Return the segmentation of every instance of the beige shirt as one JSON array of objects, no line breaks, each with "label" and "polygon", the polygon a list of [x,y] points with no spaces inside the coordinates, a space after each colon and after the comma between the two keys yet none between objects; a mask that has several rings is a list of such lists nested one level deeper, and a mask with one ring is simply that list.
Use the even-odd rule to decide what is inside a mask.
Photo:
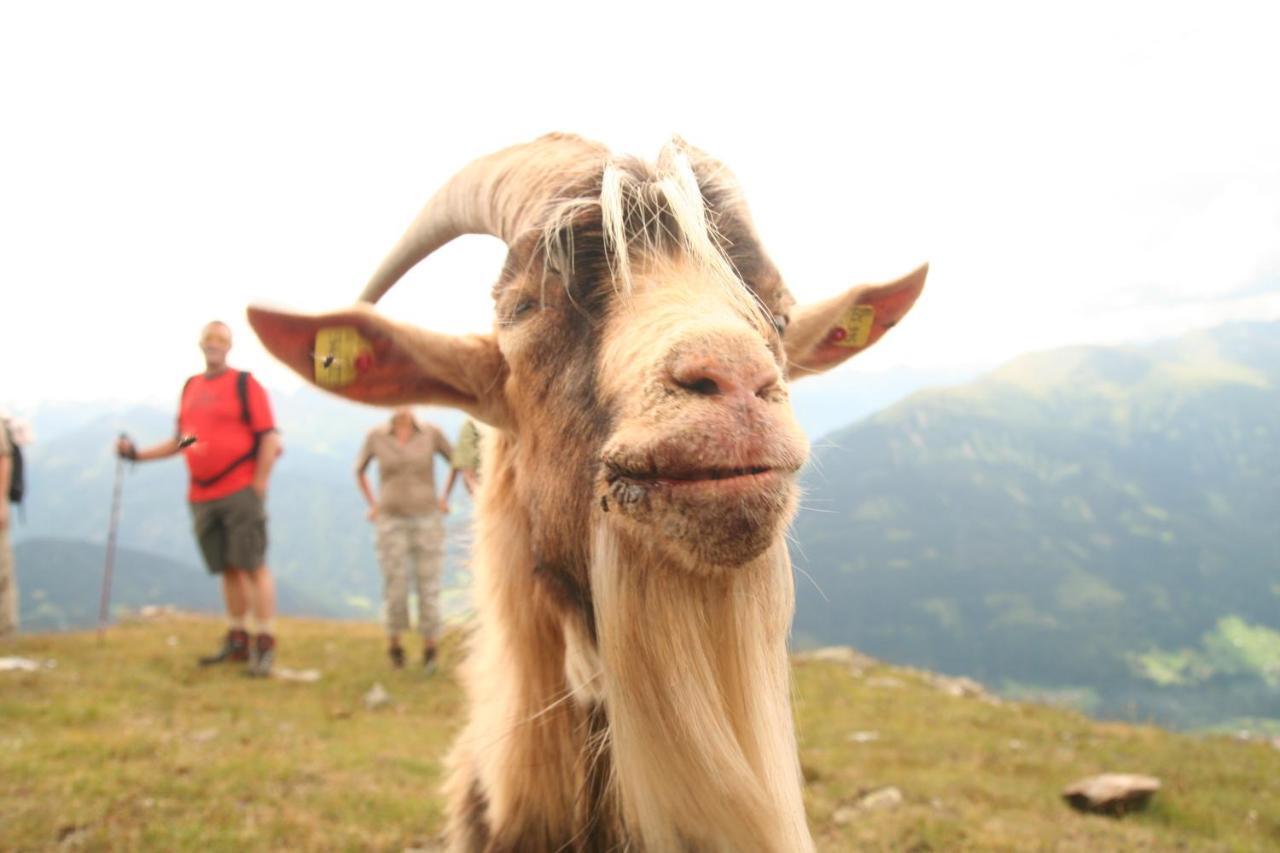
[{"label": "beige shirt", "polygon": [[376,460],[379,474],[378,514],[397,516],[429,515],[438,512],[437,498],[434,477],[434,455],[440,453],[447,463],[452,455],[452,448],[440,430],[429,424],[420,424],[403,446],[395,437],[389,423],[376,427],[368,433],[357,460],[357,472],[364,472],[370,462]]}]

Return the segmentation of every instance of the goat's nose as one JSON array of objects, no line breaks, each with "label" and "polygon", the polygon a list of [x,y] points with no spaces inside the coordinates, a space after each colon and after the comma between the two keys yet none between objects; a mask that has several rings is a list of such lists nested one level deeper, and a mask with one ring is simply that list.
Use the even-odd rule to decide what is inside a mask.
[{"label": "goat's nose", "polygon": [[720,354],[702,350],[679,354],[670,364],[670,376],[675,385],[699,396],[714,397],[718,396],[735,397],[764,396],[778,385],[781,371],[770,361],[748,353]]}]

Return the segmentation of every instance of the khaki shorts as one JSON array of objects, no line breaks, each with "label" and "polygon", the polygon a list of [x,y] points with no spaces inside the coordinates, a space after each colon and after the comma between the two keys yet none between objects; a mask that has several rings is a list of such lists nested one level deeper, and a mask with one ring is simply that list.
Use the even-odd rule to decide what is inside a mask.
[{"label": "khaki shorts", "polygon": [[267,546],[266,515],[262,500],[250,486],[223,498],[190,504],[195,535],[209,572],[216,574],[228,569],[255,570],[264,566]]}]

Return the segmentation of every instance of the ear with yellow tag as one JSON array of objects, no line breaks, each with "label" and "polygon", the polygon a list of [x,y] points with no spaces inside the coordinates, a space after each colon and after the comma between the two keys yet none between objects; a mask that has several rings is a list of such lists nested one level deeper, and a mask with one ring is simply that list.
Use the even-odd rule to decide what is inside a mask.
[{"label": "ear with yellow tag", "polygon": [[503,392],[507,367],[492,335],[451,336],[435,333],[389,319],[363,302],[335,313],[312,315],[254,306],[247,313],[251,325],[268,350],[306,380],[322,388],[352,400],[382,406],[424,403],[460,408],[487,424],[503,427],[510,420]]},{"label": "ear with yellow tag", "polygon": [[784,343],[788,358],[788,378],[792,380],[828,370],[871,346],[906,315],[922,291],[928,268],[927,264],[900,279],[885,284],[857,286],[834,298],[811,305],[796,307],[784,335]]},{"label": "ear with yellow tag", "polygon": [[363,337],[354,325],[320,327],[316,332],[313,355],[314,363],[314,381],[323,388],[336,389],[351,385],[358,377],[359,368],[368,366],[371,362],[373,351],[371,343]]}]

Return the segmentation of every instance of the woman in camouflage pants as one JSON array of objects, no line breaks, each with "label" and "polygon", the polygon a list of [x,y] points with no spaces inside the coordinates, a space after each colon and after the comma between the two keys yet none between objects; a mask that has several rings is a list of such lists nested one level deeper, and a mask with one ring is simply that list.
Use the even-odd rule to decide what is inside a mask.
[{"label": "woman in camouflage pants", "polygon": [[[446,499],[437,496],[434,477],[434,456],[439,453],[448,463],[453,451],[440,429],[430,424],[417,422],[409,408],[397,408],[390,421],[369,431],[356,462],[357,482],[369,505],[367,517],[376,524],[377,553],[384,579],[384,600],[390,660],[398,668],[404,666],[405,654],[398,635],[410,628],[408,602],[410,583],[416,588],[418,603],[418,628],[424,641],[423,666],[429,672],[435,671],[437,638],[440,631],[439,590],[444,551],[443,513],[449,511]],[[376,497],[365,474],[369,464],[376,460],[379,473],[379,491]]]}]

